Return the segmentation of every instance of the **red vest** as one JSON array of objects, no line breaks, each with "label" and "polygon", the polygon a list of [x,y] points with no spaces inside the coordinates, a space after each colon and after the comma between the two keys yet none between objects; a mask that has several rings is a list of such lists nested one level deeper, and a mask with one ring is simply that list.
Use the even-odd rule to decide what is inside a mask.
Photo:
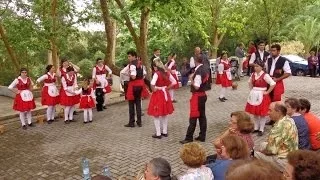
[{"label": "red vest", "polygon": [[62,69],[64,68],[60,68],[61,77],[63,77],[68,73]]},{"label": "red vest", "polygon": [[159,87],[168,86],[171,84],[171,80],[170,82],[169,78],[170,75],[167,71],[165,76],[161,71],[160,73],[160,71],[156,71],[156,72],[158,76],[158,78],[155,85]]},{"label": "red vest", "polygon": [[105,64],[101,70],[100,69],[98,66],[95,66],[96,70],[96,75],[108,74],[107,73],[107,71],[105,66]]},{"label": "red vest", "polygon": [[73,86],[75,79],[75,75],[72,76],[70,81],[69,79],[68,79],[66,75],[64,76],[67,86]]},{"label": "red vest", "polygon": [[30,85],[31,85],[31,81],[29,77],[27,77],[27,82],[26,83],[22,83],[24,82],[20,79],[18,79],[18,84],[16,86],[17,89],[21,91],[21,90],[25,90],[29,89]]},{"label": "red vest", "polygon": [[49,73],[47,74],[48,78],[44,80],[44,83],[55,83],[56,82],[56,78],[55,74],[52,78],[51,74],[50,76]]},{"label": "red vest", "polygon": [[260,88],[264,87],[268,87],[268,83],[264,80],[264,75],[265,77],[266,73],[264,73],[257,79],[255,79],[255,73],[253,73],[252,76],[252,81],[253,87],[262,87]]}]

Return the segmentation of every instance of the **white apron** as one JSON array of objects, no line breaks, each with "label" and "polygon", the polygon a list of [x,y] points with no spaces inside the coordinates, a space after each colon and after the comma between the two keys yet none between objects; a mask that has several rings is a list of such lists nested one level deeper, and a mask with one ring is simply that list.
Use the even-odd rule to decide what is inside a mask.
[{"label": "white apron", "polygon": [[232,80],[232,75],[230,69],[229,69],[227,70],[226,71],[226,75],[228,80]]},{"label": "white apron", "polygon": [[48,93],[50,97],[57,97],[59,94],[59,92],[56,86],[52,83],[47,83],[49,84],[43,84],[48,87]]},{"label": "white apron", "polygon": [[76,95],[69,92],[75,92],[75,87],[73,86],[67,86],[67,90],[65,91],[67,96],[74,96]]},{"label": "white apron", "polygon": [[20,93],[20,95],[22,99],[22,101],[26,102],[34,100],[33,99],[33,95],[31,91],[29,90],[22,90]]},{"label": "white apron", "polygon": [[263,100],[263,93],[268,89],[266,88],[252,87],[254,88],[250,91],[247,101],[250,105],[257,106],[261,104]]}]

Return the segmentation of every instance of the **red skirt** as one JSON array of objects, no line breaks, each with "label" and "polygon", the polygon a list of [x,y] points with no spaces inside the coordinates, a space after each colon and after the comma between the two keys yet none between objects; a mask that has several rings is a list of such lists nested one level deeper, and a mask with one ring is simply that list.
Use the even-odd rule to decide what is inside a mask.
[{"label": "red skirt", "polygon": [[35,102],[33,98],[31,101],[23,101],[20,95],[21,94],[17,94],[14,100],[13,109],[17,111],[24,112],[29,111],[36,108]]},{"label": "red skirt", "polygon": [[110,93],[112,90],[110,85],[108,84],[104,89],[105,93]]},{"label": "red skirt", "polygon": [[165,99],[165,95],[163,91],[162,90],[158,90],[154,92],[153,92],[151,96],[148,108],[148,115],[156,117],[161,116],[165,116],[169,114],[172,114],[174,110],[173,104],[172,102],[169,94],[168,91],[166,91],[167,95],[167,102]]},{"label": "red skirt", "polygon": [[90,96],[81,96],[80,101],[80,107],[81,109],[85,109],[94,108],[95,107],[95,103],[93,98]]},{"label": "red skirt", "polygon": [[284,92],[284,84],[282,80],[277,82],[276,83],[275,88],[273,90],[270,94],[271,98],[271,100],[272,102],[281,101],[281,97]]},{"label": "red skirt", "polygon": [[133,86],[134,87],[138,86],[142,87],[141,96],[141,98],[145,99],[146,98],[150,95],[149,94],[146,87],[143,79],[137,79],[139,80],[129,81],[128,86],[127,92],[126,95],[126,99],[129,100],[134,100]]},{"label": "red skirt", "polygon": [[251,114],[258,116],[267,116],[268,114],[269,106],[271,103],[271,99],[269,95],[265,95],[264,94],[263,99],[260,105],[255,106],[248,103],[246,104],[245,111]]},{"label": "red skirt", "polygon": [[42,89],[41,96],[41,101],[42,105],[54,106],[58,104],[59,104],[60,100],[60,96],[53,97],[48,94],[48,86],[44,86]]},{"label": "red skirt", "polygon": [[69,96],[68,97],[66,93],[63,89],[59,91],[61,92],[60,96],[60,104],[64,106],[72,106],[78,104],[80,100],[80,95]]},{"label": "red skirt", "polygon": [[199,104],[199,97],[204,96],[206,96],[206,93],[204,92],[193,92],[190,101],[190,118],[196,118],[200,117]]},{"label": "red skirt", "polygon": [[177,74],[172,74],[172,75],[176,81],[176,84],[171,88],[174,89],[179,89],[179,82]]},{"label": "red skirt", "polygon": [[220,75],[220,74],[217,75],[216,80],[216,84],[221,84],[222,87],[231,87],[232,85],[232,80],[229,80],[227,77],[226,73],[224,73]]}]

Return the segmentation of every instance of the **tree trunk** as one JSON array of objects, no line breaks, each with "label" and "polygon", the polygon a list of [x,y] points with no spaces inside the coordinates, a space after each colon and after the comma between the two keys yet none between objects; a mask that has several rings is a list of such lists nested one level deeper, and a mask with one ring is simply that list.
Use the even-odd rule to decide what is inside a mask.
[{"label": "tree trunk", "polygon": [[150,14],[150,10],[148,7],[144,7],[141,9],[140,26],[140,35],[139,40],[140,42],[138,46],[139,46],[139,51],[138,53],[146,67],[150,67],[151,64],[150,63],[148,59],[148,46],[147,42],[148,36],[148,25]]},{"label": "tree trunk", "polygon": [[106,37],[107,41],[106,54],[104,62],[112,69],[113,73],[113,74],[120,75],[120,68],[116,67],[114,61],[115,63],[115,56],[116,36],[116,24],[112,18],[111,18],[108,7],[108,0],[100,0],[100,5],[102,12],[103,19],[105,27]]},{"label": "tree trunk", "polygon": [[21,71],[20,70],[20,65],[18,61],[15,53],[12,47],[9,42],[7,37],[5,33],[5,30],[3,26],[1,20],[0,22],[0,32],[1,38],[3,41],[9,55],[17,72]]},{"label": "tree trunk", "polygon": [[56,70],[57,68],[58,70],[58,49],[56,43],[56,39],[57,21],[57,0],[52,0],[51,3],[51,11],[52,25],[52,29],[51,33],[50,42],[52,54],[52,63]]},{"label": "tree trunk", "polygon": [[212,40],[210,41],[211,47],[211,58],[217,58],[217,54],[218,48],[220,44],[224,37],[225,33],[219,33],[218,28],[217,22],[219,19],[220,10],[221,6],[221,3],[224,3],[217,0],[212,0],[211,9],[211,15],[212,21],[211,19],[213,33],[212,34]]},{"label": "tree trunk", "polygon": [[47,64],[53,64],[52,59],[52,51],[50,50],[48,50],[48,59]]}]

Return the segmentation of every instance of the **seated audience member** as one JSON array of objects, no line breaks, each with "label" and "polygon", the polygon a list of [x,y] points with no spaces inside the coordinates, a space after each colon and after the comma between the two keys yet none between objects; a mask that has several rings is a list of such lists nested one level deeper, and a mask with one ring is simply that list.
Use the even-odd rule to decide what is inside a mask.
[{"label": "seated audience member", "polygon": [[180,157],[186,166],[188,166],[188,170],[187,171],[184,175],[179,178],[179,180],[192,180],[196,179],[207,180],[213,180],[214,178],[211,169],[203,165],[206,159],[206,151],[199,143],[193,142],[191,143],[184,144],[180,152]]},{"label": "seated audience member", "polygon": [[287,109],[287,115],[291,117],[294,121],[298,131],[299,147],[299,149],[310,149],[311,147],[309,136],[309,128],[307,123],[304,117],[299,113],[300,109],[300,107],[299,100],[295,98],[289,98],[285,100],[285,104]]},{"label": "seated audience member", "polygon": [[289,153],[287,159],[288,157],[288,163],[286,167],[286,170],[284,174],[286,180],[319,180],[320,178],[320,154],[316,152],[312,151],[304,150],[297,150],[299,151],[294,151]]},{"label": "seated audience member", "polygon": [[247,143],[241,138],[238,136],[234,135],[230,135],[225,137],[221,140],[222,147],[221,145],[221,159],[217,159],[214,163],[208,164],[207,167],[208,167],[212,170],[214,177],[215,180],[224,180],[225,178],[225,174],[229,166],[234,160],[241,159],[245,159],[249,158],[249,151]]},{"label": "seated audience member", "polygon": [[296,150],[298,150],[298,134],[297,129],[292,119],[286,115],[287,111],[284,105],[276,102],[272,102],[269,108],[269,114],[270,120],[274,121],[275,123],[271,130],[266,142],[262,143],[260,150],[261,152],[255,151],[254,155],[256,158],[264,160],[273,163],[280,171],[284,171],[284,168],[287,162],[286,158],[289,152]]},{"label": "seated audience member", "polygon": [[228,180],[282,180],[283,175],[282,174],[279,170],[270,163],[262,160],[258,160],[257,159],[253,160],[238,160],[231,164],[226,173],[226,175],[225,179]]},{"label": "seated audience member", "polygon": [[320,151],[320,120],[317,116],[310,112],[311,106],[310,102],[306,99],[299,99],[300,105],[300,112],[304,117],[308,125],[309,129],[309,136],[312,150]]},{"label": "seated audience member", "polygon": [[144,177],[138,177],[135,179],[140,180],[173,180],[177,178],[171,177],[171,167],[168,161],[162,158],[154,158],[148,163],[147,163],[144,174]]},{"label": "seated audience member", "polygon": [[[253,150],[254,144],[254,142],[251,133],[252,132],[254,128],[254,124],[250,117],[246,112],[242,111],[238,111],[231,113],[231,117],[229,125],[229,128],[213,141],[214,146],[218,155],[218,157],[221,153],[221,147],[222,145],[220,140],[229,135],[236,135],[242,138],[247,144],[250,151]],[[208,163],[212,162],[215,158],[212,156],[209,156]]]}]

